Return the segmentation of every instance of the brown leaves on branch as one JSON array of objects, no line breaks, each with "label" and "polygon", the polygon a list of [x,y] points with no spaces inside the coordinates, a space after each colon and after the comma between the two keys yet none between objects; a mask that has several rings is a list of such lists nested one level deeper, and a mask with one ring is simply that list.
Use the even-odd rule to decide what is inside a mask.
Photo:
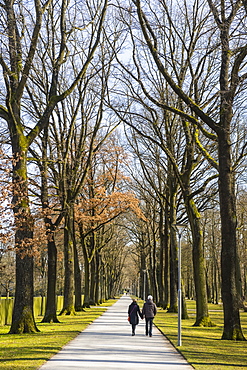
[{"label": "brown leaves on branch", "polygon": [[93,198],[89,199],[81,199],[79,203],[76,206],[75,210],[75,214],[77,222],[85,224],[91,225],[95,228],[102,224],[108,223],[112,221],[117,217],[122,214],[128,212],[132,212],[139,218],[146,220],[139,206],[139,201],[132,192],[125,192],[115,191],[111,194],[107,194],[106,190],[103,186],[99,189],[97,189],[97,194]]}]

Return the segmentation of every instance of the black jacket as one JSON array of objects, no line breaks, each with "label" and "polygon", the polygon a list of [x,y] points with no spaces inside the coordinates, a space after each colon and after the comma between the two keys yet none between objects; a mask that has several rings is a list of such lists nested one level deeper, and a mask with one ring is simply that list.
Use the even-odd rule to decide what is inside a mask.
[{"label": "black jacket", "polygon": [[139,315],[142,319],[142,314],[141,314],[139,306],[136,302],[132,302],[129,306],[128,310],[128,314],[130,318],[130,324],[132,324],[137,325],[139,322]]}]

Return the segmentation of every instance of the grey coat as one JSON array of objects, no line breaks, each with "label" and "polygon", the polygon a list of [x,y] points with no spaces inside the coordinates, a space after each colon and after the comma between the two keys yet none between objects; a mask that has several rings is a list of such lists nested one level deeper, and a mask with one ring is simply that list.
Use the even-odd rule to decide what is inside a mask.
[{"label": "grey coat", "polygon": [[155,303],[151,300],[147,300],[144,304],[144,305],[142,309],[142,313],[144,317],[145,315],[145,318],[154,318],[155,314],[156,316],[157,310]]}]

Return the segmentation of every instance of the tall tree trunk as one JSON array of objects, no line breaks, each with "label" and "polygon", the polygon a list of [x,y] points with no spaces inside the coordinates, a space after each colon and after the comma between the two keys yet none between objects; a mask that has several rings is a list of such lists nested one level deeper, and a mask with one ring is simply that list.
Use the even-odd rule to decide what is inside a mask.
[{"label": "tall tree trunk", "polygon": [[100,261],[102,262],[102,273],[100,274],[101,286],[101,299],[102,303],[105,302],[106,298],[106,268],[104,262]]},{"label": "tall tree trunk", "polygon": [[[164,296],[164,303],[163,308],[166,309],[169,303],[170,299],[170,288],[169,290],[170,285],[169,281],[170,271],[169,267],[170,255],[169,250],[170,240],[169,225],[169,221],[167,216],[166,216],[165,221],[165,229],[164,240],[165,254],[164,259],[165,257],[164,276],[164,291],[165,289]],[[165,215],[169,215],[168,214],[168,210],[169,206],[167,201],[166,203],[165,210]]]},{"label": "tall tree trunk", "polygon": [[186,302],[185,295],[185,289],[183,280],[181,280],[181,284],[182,296],[182,319],[189,319],[189,315],[188,314]]},{"label": "tall tree trunk", "polygon": [[57,270],[57,250],[54,238],[54,233],[50,233],[48,237],[48,271],[47,296],[45,314],[42,320],[42,323],[51,323],[49,322],[59,323],[59,321],[57,317],[56,308],[56,292]]},{"label": "tall tree trunk", "polygon": [[149,278],[150,284],[150,289],[149,293],[153,295],[154,301],[157,302],[158,298],[157,280],[156,269],[157,262],[156,259],[156,237],[155,228],[153,224],[152,227],[152,232],[151,230],[152,236],[152,241],[150,241],[150,249],[149,256],[150,264],[149,262],[150,270],[149,268],[150,274],[150,280]]},{"label": "tall tree trunk", "polygon": [[229,131],[222,129],[218,136],[219,152],[219,188],[220,202],[221,224],[222,245],[221,260],[222,282],[222,295],[224,314],[224,327],[222,337],[224,339],[244,340],[244,339],[240,323],[239,306],[240,308],[240,298],[237,289],[237,269],[238,257],[237,252],[236,229],[237,222],[236,213],[236,205],[232,167],[231,164],[231,144]]},{"label": "tall tree trunk", "polygon": [[178,306],[177,299],[178,301],[177,288],[177,278],[178,274],[177,253],[177,244],[176,231],[172,228],[171,227],[170,236],[170,300],[169,305],[168,312],[178,312]]},{"label": "tall tree trunk", "polygon": [[193,252],[192,250],[193,260],[194,280],[196,296],[196,321],[193,326],[214,326],[209,316],[208,309],[208,304],[206,286],[205,266],[205,262],[203,252],[203,240],[200,222],[200,215],[193,200],[186,196],[185,201],[186,207],[191,229],[193,242]]},{"label": "tall tree trunk", "polygon": [[96,270],[95,253],[91,261],[90,266],[90,300],[89,302],[91,305],[95,305],[95,299],[96,275]]},{"label": "tall tree trunk", "polygon": [[[16,258],[16,291],[12,321],[11,327],[9,333],[11,334],[34,333],[39,331],[36,325],[34,320],[33,309],[33,258],[29,256],[22,257],[18,252]],[[29,273],[25,273],[26,270]]]},{"label": "tall tree trunk", "polygon": [[90,308],[90,299],[89,295],[90,287],[90,265],[88,259],[84,257],[84,297],[83,308]]},{"label": "tall tree trunk", "polygon": [[48,185],[47,181],[48,177],[48,160],[47,156],[48,134],[48,127],[46,127],[43,134],[42,139],[42,161],[39,166],[41,175],[41,198],[42,208],[44,215],[44,221],[46,229],[47,242],[48,254],[47,291],[47,296],[45,313],[42,322],[50,323],[51,322],[58,323],[56,308],[57,308],[56,295],[57,268],[57,249],[55,241],[55,227],[49,214],[46,213],[49,211],[49,202]]},{"label": "tall tree trunk", "polygon": [[[170,229],[170,300],[169,305],[168,312],[178,312],[178,296],[177,292],[178,276],[178,266],[177,251],[178,251],[176,231],[172,226]],[[169,198],[170,208],[169,206],[170,224],[172,225],[176,222],[177,202],[177,187],[172,185],[174,179],[170,178],[169,181]],[[176,183],[175,179],[174,180]]]},{"label": "tall tree trunk", "polygon": [[75,315],[74,300],[74,254],[73,241],[71,237],[72,225],[72,220],[71,209],[66,214],[65,218],[64,233],[64,266],[65,270],[64,291],[64,303],[62,311],[61,310],[60,315],[64,314],[69,315]]},{"label": "tall tree trunk", "polygon": [[165,246],[164,225],[164,211],[163,206],[162,204],[159,214],[159,235],[160,243],[159,260],[158,281],[158,291],[159,299],[157,303],[158,306],[163,307],[164,307],[164,256]]},{"label": "tall tree trunk", "polygon": [[22,151],[16,143],[17,149],[13,144],[13,151],[15,155],[13,167],[13,202],[16,231],[15,236],[16,258],[16,289],[14,306],[11,326],[9,334],[34,333],[39,331],[35,323],[33,311],[33,257],[32,253],[33,233],[33,220],[30,212],[28,198],[27,169],[26,163],[27,155],[26,151]]},{"label": "tall tree trunk", "polygon": [[87,251],[86,242],[83,232],[83,228],[81,224],[79,224],[80,237],[81,245],[83,253],[84,261],[84,297],[83,308],[90,308],[89,297],[90,276],[90,266],[89,259]]},{"label": "tall tree trunk", "polygon": [[94,300],[96,304],[99,304],[100,302],[100,256],[98,251],[96,251],[96,263],[95,280],[95,295]]},{"label": "tall tree trunk", "polygon": [[109,289],[109,279],[108,266],[106,266],[105,269],[105,296],[106,300],[108,300],[110,296]]},{"label": "tall tree trunk", "polygon": [[83,311],[82,303],[82,299],[81,297],[82,293],[81,278],[81,273],[79,261],[77,246],[76,247],[75,239],[73,244],[74,252],[74,273],[75,293],[75,311]]},{"label": "tall tree trunk", "polygon": [[140,264],[141,268],[140,275],[141,279],[140,284],[140,289],[141,297],[144,301],[146,300],[147,292],[146,285],[147,287],[147,277],[146,260],[146,256],[144,250],[144,248],[142,248],[143,244],[144,243],[141,243],[140,248]]}]

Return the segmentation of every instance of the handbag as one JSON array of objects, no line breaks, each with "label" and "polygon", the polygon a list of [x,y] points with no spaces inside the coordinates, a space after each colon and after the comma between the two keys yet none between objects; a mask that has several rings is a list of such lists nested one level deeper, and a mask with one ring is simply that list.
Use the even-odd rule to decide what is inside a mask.
[{"label": "handbag", "polygon": [[134,309],[134,307],[130,313],[130,315],[129,315],[127,320],[130,322],[130,316],[132,313]]}]

